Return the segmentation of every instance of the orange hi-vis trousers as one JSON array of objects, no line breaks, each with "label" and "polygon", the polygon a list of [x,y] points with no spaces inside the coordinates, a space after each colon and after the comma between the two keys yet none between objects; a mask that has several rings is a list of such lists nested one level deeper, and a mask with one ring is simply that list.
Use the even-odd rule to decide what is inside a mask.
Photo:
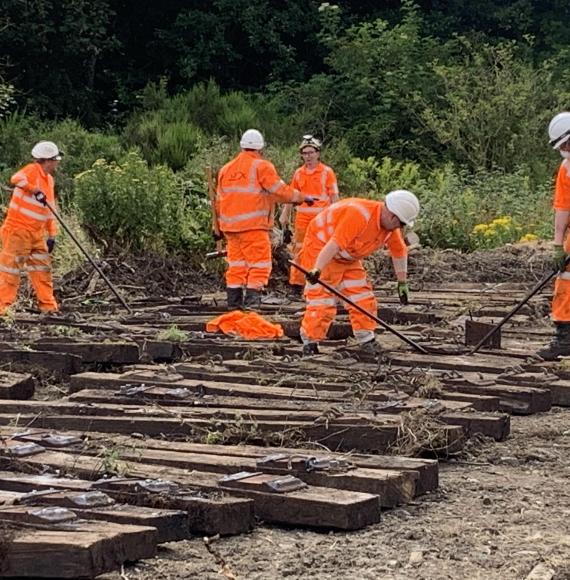
[{"label": "orange hi-vis trousers", "polygon": [[[552,318],[554,322],[570,323],[570,267],[567,267],[566,270],[558,275],[555,281],[555,286],[552,304]],[[567,254],[570,254],[570,236],[567,236],[564,243],[564,248]]]},{"label": "orange hi-vis trousers", "polygon": [[268,230],[250,230],[241,232],[224,232],[227,248],[227,258],[228,268],[225,276],[227,288],[233,288],[244,287],[256,290],[260,290],[268,284],[272,266],[272,258],[270,237]]},{"label": "orange hi-vis trousers", "polygon": [[[344,294],[348,298],[372,314],[377,315],[378,304],[367,277],[366,272],[360,260],[347,262],[333,259],[322,271],[320,279]],[[330,326],[334,320],[337,310],[337,298],[318,283],[313,285],[308,283],[305,287],[306,308],[301,325],[301,337],[304,343],[318,342],[326,338]],[[346,303],[353,332],[357,341],[361,343],[373,339],[377,323]],[[319,247],[312,251],[311,245],[305,242],[301,256],[301,263],[306,270],[310,270],[314,265],[318,255]]]},{"label": "orange hi-vis trousers", "polygon": [[[309,214],[296,212],[294,228],[294,234],[292,242],[292,260],[297,263],[301,263],[300,255],[308,226],[316,214]],[[289,282],[292,285],[305,286],[305,276],[300,271],[293,267],[290,267]]]},{"label": "orange hi-vis trousers", "polygon": [[51,267],[51,258],[48,253],[43,231],[30,231],[5,225],[1,229],[2,248],[0,254],[0,315],[4,314],[10,305],[15,302],[19,288],[21,272],[27,272],[30,281],[37,298],[39,309],[43,311],[55,311],[59,309],[54,297]]}]

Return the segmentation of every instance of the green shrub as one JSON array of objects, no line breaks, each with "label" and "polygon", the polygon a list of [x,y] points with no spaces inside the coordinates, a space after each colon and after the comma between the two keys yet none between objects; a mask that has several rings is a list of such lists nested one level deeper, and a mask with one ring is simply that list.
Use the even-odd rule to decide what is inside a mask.
[{"label": "green shrub", "polygon": [[119,163],[109,163],[104,160],[97,161],[92,168],[76,178],[76,203],[81,212],[83,221],[99,236],[110,242],[138,251],[149,250],[159,253],[172,249],[197,247],[191,232],[198,230],[197,219],[189,210],[189,206],[183,194],[182,185],[171,170],[163,166],[150,167],[136,152],[131,152]]}]

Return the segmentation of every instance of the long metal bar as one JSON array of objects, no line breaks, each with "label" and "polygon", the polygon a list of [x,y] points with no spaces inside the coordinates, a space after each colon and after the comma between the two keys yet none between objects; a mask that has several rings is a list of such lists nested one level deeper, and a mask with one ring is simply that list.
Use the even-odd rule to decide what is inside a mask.
[{"label": "long metal bar", "polygon": [[131,315],[133,311],[108,278],[99,266],[92,258],[56,211],[46,199],[44,203],[50,210],[60,224],[94,268],[99,274],[116,297]]},{"label": "long metal bar", "polygon": [[[423,354],[430,354],[428,350],[389,325],[378,317],[369,312],[354,302],[342,293],[327,283],[318,279],[318,283],[331,293],[339,298],[368,317],[412,347]],[[301,266],[292,261],[288,261],[291,265],[300,271],[306,276],[309,272]]]},{"label": "long metal bar", "polygon": [[477,352],[487,340],[491,337],[511,318],[535,295],[542,290],[544,286],[549,283],[551,279],[563,271],[570,262],[570,255],[565,260],[563,267],[552,271],[546,274],[508,314],[483,337],[467,354],[471,355]]}]

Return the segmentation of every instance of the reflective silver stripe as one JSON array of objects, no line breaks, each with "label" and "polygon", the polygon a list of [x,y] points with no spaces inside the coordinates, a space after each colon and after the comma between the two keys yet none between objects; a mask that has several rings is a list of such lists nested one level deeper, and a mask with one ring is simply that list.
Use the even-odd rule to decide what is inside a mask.
[{"label": "reflective silver stripe", "polygon": [[331,298],[329,299],[321,299],[307,300],[307,307],[316,306],[335,306],[336,304],[336,300],[335,298]]},{"label": "reflective silver stripe", "polygon": [[2,272],[10,274],[19,276],[20,274],[20,269],[14,268],[8,268],[10,267],[0,265],[0,272]]},{"label": "reflective silver stripe", "polygon": [[315,222],[319,227],[323,227],[325,222],[325,213],[321,213],[316,219],[315,217]]},{"label": "reflective silver stripe", "polygon": [[357,209],[363,216],[366,220],[367,222],[369,221],[371,216],[369,212],[363,207],[360,204],[352,202],[348,204],[348,205]]},{"label": "reflective silver stripe", "polygon": [[341,283],[338,287],[339,289],[359,287],[363,286],[366,287],[367,285],[367,281],[366,277],[361,279],[353,280],[346,280]]},{"label": "reflective silver stripe", "polygon": [[326,243],[326,237],[324,231],[320,230],[317,233],[317,238],[324,243]]},{"label": "reflective silver stripe", "polygon": [[340,250],[338,254],[337,255],[346,260],[355,260],[355,258],[345,250]]},{"label": "reflective silver stripe", "polygon": [[564,280],[570,280],[570,272],[565,271],[565,272],[559,274],[558,277],[559,279]]},{"label": "reflective silver stripe", "polygon": [[339,191],[339,190],[337,182],[334,182],[331,186],[331,192],[336,195],[338,195]]},{"label": "reflective silver stripe", "polygon": [[13,197],[24,199],[26,202],[32,205],[37,206],[43,209],[45,206],[34,198],[32,195],[27,194],[23,191],[20,189],[15,189],[13,195]]},{"label": "reflective silver stripe", "polygon": [[270,193],[274,193],[278,190],[282,188],[286,184],[282,181],[284,180],[279,179],[277,182],[267,189]]},{"label": "reflective silver stripe", "polygon": [[51,270],[49,266],[43,265],[29,265],[24,267],[24,271],[32,272],[33,271],[46,272],[50,272]]},{"label": "reflective silver stripe", "polygon": [[370,291],[364,291],[366,292],[357,293],[359,294],[350,295],[351,300],[356,302],[362,300],[366,298],[370,298],[370,297],[374,298],[374,293]]},{"label": "reflective silver stripe", "polygon": [[269,214],[267,210],[260,210],[251,212],[232,217],[224,215],[220,215],[217,219],[221,222],[230,224],[231,223],[235,223],[248,220],[249,219],[257,217],[269,217]]},{"label": "reflective silver stripe", "polygon": [[407,257],[403,257],[405,258],[392,258],[392,261],[395,272],[407,272],[407,264],[408,262]]},{"label": "reflective silver stripe", "polygon": [[324,209],[321,207],[310,207],[312,206],[304,207],[303,206],[296,209],[300,213],[314,214],[318,214]]},{"label": "reflective silver stripe", "polygon": [[49,259],[49,254],[45,253],[33,253],[29,255],[31,259],[40,260],[45,260]]},{"label": "reflective silver stripe", "polygon": [[238,261],[228,261],[228,265],[231,267],[237,267],[241,266],[246,267],[247,265],[246,261],[242,260]]},{"label": "reflective silver stripe", "polygon": [[20,206],[14,202],[10,202],[9,207],[23,214],[33,218],[39,221],[48,221],[51,217],[47,215],[42,215],[35,212],[26,208]]},{"label": "reflective silver stripe", "polygon": [[326,194],[326,181],[329,169],[325,165],[325,168],[321,176],[321,192],[322,194]]},{"label": "reflective silver stripe", "polygon": [[248,267],[253,268],[265,268],[273,266],[271,261],[266,261],[264,262],[247,263]]},{"label": "reflective silver stripe", "polygon": [[243,288],[243,285],[237,285],[227,284],[226,287],[229,288]]}]

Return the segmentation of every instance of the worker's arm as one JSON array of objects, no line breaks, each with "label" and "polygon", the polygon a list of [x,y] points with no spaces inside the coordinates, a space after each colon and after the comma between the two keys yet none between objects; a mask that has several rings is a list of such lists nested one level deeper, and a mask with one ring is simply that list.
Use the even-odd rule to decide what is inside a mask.
[{"label": "worker's arm", "polygon": [[392,232],[387,241],[386,244],[388,251],[391,257],[394,270],[398,282],[406,282],[407,278],[407,256],[408,254],[407,247],[404,240],[401,229],[397,229]]},{"label": "worker's arm", "polygon": [[340,200],[338,185],[336,176],[333,170],[329,169],[327,176],[327,181],[326,186],[327,194],[329,195],[331,204],[335,203]]},{"label": "worker's arm", "polygon": [[284,204],[282,208],[279,220],[279,222],[283,228],[289,227],[288,226],[290,222],[290,218],[292,211],[292,205],[290,204]]},{"label": "worker's arm", "polygon": [[557,246],[563,244],[570,217],[570,210],[565,210],[555,209],[554,230],[554,242]]}]

